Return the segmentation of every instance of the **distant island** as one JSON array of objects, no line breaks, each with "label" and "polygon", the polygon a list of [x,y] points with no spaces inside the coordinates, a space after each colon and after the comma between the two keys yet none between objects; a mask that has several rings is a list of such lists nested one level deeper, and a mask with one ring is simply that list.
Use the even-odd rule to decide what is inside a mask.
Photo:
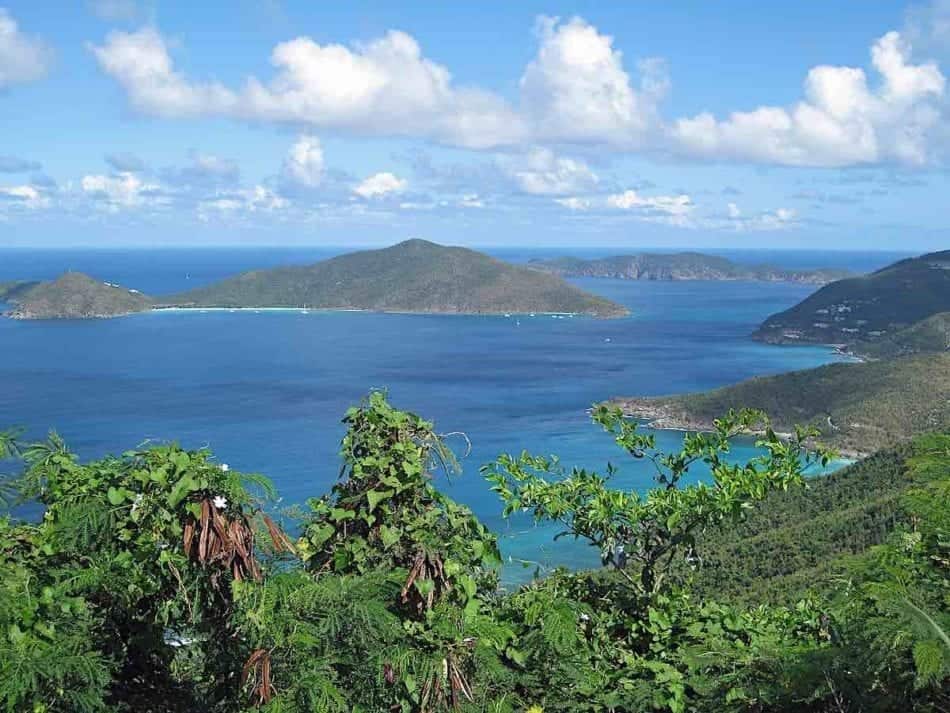
[{"label": "distant island", "polygon": [[77,272],[67,272],[54,281],[26,283],[8,283],[9,287],[4,291],[0,291],[0,298],[16,305],[10,315],[16,319],[82,319],[115,317],[150,310],[154,301],[136,290],[98,281],[87,275]]},{"label": "distant island", "polygon": [[756,339],[772,343],[816,343],[841,345],[858,354],[879,357],[924,351],[945,351],[950,343],[947,314],[950,310],[950,251],[942,251],[900,261],[868,275],[841,280],[826,285],[794,307],[769,317],[753,335]]},{"label": "distant island", "polygon": [[654,428],[702,431],[712,429],[712,421],[731,409],[747,407],[763,409],[771,418],[777,431],[790,430],[794,424],[814,423],[823,431],[822,441],[847,455],[860,456],[929,431],[950,429],[950,357],[950,353],[907,356],[891,360],[861,363],[840,363],[767,377],[758,377],[730,386],[702,393],[644,398],[618,397],[610,400],[630,416],[648,421]]},{"label": "distant island", "polygon": [[468,248],[442,246],[425,240],[412,239],[387,248],[349,253],[307,266],[284,267],[247,272],[211,285],[161,299],[162,304],[185,307],[293,307],[319,309],[347,309],[394,312],[471,314],[538,313],[570,313],[613,318],[627,314],[625,307],[572,286],[557,276],[509,264]]},{"label": "distant island", "polygon": [[558,276],[507,263],[467,248],[443,246],[416,238],[384,249],[353,252],[306,266],[284,267],[246,272],[211,285],[175,295],[152,298],[137,291],[102,282],[72,271],[49,283],[5,283],[0,286],[0,298],[15,305],[9,316],[19,319],[86,318],[113,317],[160,308],[286,308],[453,314],[566,313],[606,318],[627,315],[626,307],[574,287]]},{"label": "distant island", "polygon": [[645,253],[590,259],[567,257],[530,261],[529,266],[537,270],[568,277],[586,277],[660,281],[681,280],[742,281],[793,282],[821,285],[852,275],[849,271],[836,269],[793,270],[767,265],[742,265],[723,257],[695,252],[682,252],[673,254]]}]

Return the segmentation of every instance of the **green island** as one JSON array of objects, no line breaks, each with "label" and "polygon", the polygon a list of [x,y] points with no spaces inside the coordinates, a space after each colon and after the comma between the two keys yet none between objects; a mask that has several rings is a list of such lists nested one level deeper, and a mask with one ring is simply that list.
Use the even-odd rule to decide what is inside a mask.
[{"label": "green island", "polygon": [[9,315],[18,319],[85,318],[114,317],[161,308],[285,308],[450,314],[508,314],[547,313],[576,314],[605,318],[626,316],[627,308],[572,286],[559,277],[512,265],[471,249],[443,246],[415,238],[384,249],[353,252],[310,265],[250,271],[195,290],[169,296],[151,297],[71,271],[54,281],[38,283],[8,283],[5,299],[16,306]]},{"label": "green island", "polygon": [[[301,510],[280,512],[269,480],[219,464],[207,450],[185,450],[174,444],[152,444],[82,463],[54,433],[45,442],[24,443],[11,431],[0,439],[8,475],[0,480],[5,503],[39,502],[46,512],[38,523],[0,516],[0,705],[4,710],[52,713],[230,711],[584,713],[663,711],[678,713],[897,711],[940,713],[950,704],[950,432],[937,430],[876,454],[825,479],[808,479],[811,465],[830,456],[808,445],[817,432],[803,427],[787,438],[774,433],[761,411],[724,413],[710,433],[685,434],[680,452],[661,453],[653,436],[613,407],[596,406],[591,415],[627,456],[654,465],[657,487],[641,494],[612,486],[611,470],[563,469],[553,456],[505,453],[481,469],[506,516],[522,512],[598,549],[603,566],[593,571],[548,571],[515,591],[499,588],[497,536],[440,489],[437,476],[455,465],[434,424],[391,406],[378,391],[345,414],[341,478],[328,494],[318,494]],[[759,433],[760,455],[737,464],[728,458],[730,439],[747,432]],[[703,484],[685,478],[700,460],[712,473]]]},{"label": "green island", "polygon": [[629,416],[648,421],[653,428],[683,430],[712,430],[717,417],[730,409],[744,407],[759,408],[768,413],[775,428],[787,433],[797,423],[815,424],[822,432],[822,440],[848,456],[866,455],[878,448],[892,445],[933,429],[950,428],[950,353],[913,355],[889,360],[860,363],[839,363],[771,376],[757,377],[736,384],[705,392],[658,397],[618,397],[611,400]]},{"label": "green island", "polygon": [[150,310],[154,304],[150,298],[133,289],[124,288],[118,285],[100,282],[80,272],[67,272],[55,280],[46,282],[17,283],[7,291],[3,298],[15,305],[10,316],[16,319],[78,319],[114,317]]},{"label": "green island", "polygon": [[950,251],[942,251],[900,261],[868,275],[840,280],[826,285],[794,307],[768,318],[752,336],[756,339],[772,343],[817,343],[843,345],[857,354],[876,355],[878,348],[883,355],[911,352],[922,349],[946,350],[948,345],[946,315],[931,322],[923,321],[950,310]]},{"label": "green island", "polygon": [[798,270],[781,268],[769,265],[748,265],[740,264],[723,257],[695,252],[667,253],[643,253],[592,259],[569,257],[530,261],[529,266],[535,269],[567,277],[586,277],[643,280],[692,280],[792,282],[821,285],[850,276],[850,271],[835,269],[810,269]]}]

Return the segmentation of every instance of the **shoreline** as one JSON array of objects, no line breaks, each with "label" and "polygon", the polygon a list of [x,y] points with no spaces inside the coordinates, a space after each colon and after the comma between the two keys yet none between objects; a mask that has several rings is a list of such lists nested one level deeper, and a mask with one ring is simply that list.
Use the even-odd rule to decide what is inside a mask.
[{"label": "shoreline", "polygon": [[[697,432],[710,433],[716,430],[711,420],[693,418],[681,411],[676,411],[666,404],[652,403],[647,399],[614,397],[605,402],[619,407],[624,416],[638,420],[648,429],[675,432]],[[870,453],[849,449],[837,448],[838,460],[850,464],[868,457]],[[792,432],[775,430],[776,435],[786,441],[792,437]],[[747,434],[753,436],[762,435],[762,431],[752,431]]]}]

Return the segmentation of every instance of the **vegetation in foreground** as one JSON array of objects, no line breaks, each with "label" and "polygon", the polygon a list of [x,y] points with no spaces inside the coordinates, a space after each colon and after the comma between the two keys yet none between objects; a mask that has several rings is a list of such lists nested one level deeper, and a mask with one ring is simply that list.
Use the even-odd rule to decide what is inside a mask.
[{"label": "vegetation in foreground", "polygon": [[618,397],[612,401],[629,415],[648,420],[660,428],[711,430],[717,416],[731,409],[747,406],[763,410],[769,414],[776,429],[782,431],[791,430],[796,423],[812,424],[821,430],[823,442],[848,455],[862,456],[928,432],[950,430],[950,353],[908,356],[881,362],[831,364],[815,368],[750,379],[734,385],[699,393],[662,397],[630,398]]},{"label": "vegetation in foreground", "polygon": [[[214,462],[210,453],[162,445],[82,464],[55,435],[43,444],[20,444],[11,433],[2,439],[3,455],[24,459],[23,471],[3,481],[6,500],[36,499],[46,507],[40,524],[0,520],[0,706],[10,711],[638,711],[947,711],[950,664],[950,434],[931,434],[884,458],[888,474],[864,482],[873,489],[898,472],[910,485],[899,493],[901,514],[873,546],[841,561],[846,575],[787,605],[727,597],[717,602],[691,580],[701,579],[704,547],[716,548],[712,533],[750,525],[748,514],[801,487],[806,466],[826,454],[805,451],[811,429],[781,440],[756,411],[731,412],[709,434],[687,434],[680,453],[665,454],[618,411],[599,406],[592,416],[629,456],[654,463],[658,487],[643,495],[611,488],[610,475],[577,469],[565,474],[553,457],[503,456],[483,470],[507,513],[526,512],[598,547],[605,567],[597,572],[558,572],[509,594],[497,589],[497,541],[468,510],[439,493],[432,476],[454,462],[429,422],[393,408],[377,393],[346,414],[342,477],[329,494],[310,501],[293,540],[263,509],[274,494],[264,478],[236,473]],[[762,455],[742,465],[727,461],[730,437],[751,429],[761,432]],[[706,484],[684,485],[684,476],[701,460],[714,475]],[[747,578],[760,584],[766,576],[751,557]],[[809,514],[806,507],[781,509],[785,522]]]}]

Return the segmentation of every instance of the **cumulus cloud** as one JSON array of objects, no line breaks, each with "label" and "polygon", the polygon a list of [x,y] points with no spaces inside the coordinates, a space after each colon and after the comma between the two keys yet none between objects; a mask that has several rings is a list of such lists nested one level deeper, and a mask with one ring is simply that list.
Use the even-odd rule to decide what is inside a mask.
[{"label": "cumulus cloud", "polygon": [[535,140],[570,141],[588,141],[600,143],[635,144],[640,142],[657,119],[657,104],[666,92],[668,85],[662,63],[656,60],[646,60],[639,65],[643,76],[640,89],[634,89],[629,75],[623,67],[622,53],[613,47],[613,39],[578,17],[562,23],[557,18],[543,17],[538,20],[539,51],[536,57],[527,67],[520,81],[522,109],[531,122]]},{"label": "cumulus cloud", "polygon": [[912,64],[909,46],[897,32],[888,32],[875,43],[871,50],[872,63],[880,78],[877,88],[870,88],[865,72],[859,68],[835,66],[817,66],[809,71],[804,84],[804,99],[790,108],[764,106],[749,112],[737,112],[722,121],[707,113],[675,122],[671,129],[674,144],[679,152],[711,158],[746,160],[797,166],[842,166],[889,161],[917,165],[933,160],[931,138],[940,121],[939,101],[944,95],[945,79],[937,65],[931,62]]},{"label": "cumulus cloud", "polygon": [[389,194],[402,192],[407,188],[408,183],[405,179],[401,179],[389,172],[381,172],[373,175],[365,179],[353,188],[353,192],[364,199],[369,199],[380,198]]},{"label": "cumulus cloud", "polygon": [[43,40],[22,33],[17,23],[6,9],[0,8],[0,90],[15,84],[31,82],[41,79],[47,75],[53,62],[53,51]]},{"label": "cumulus cloud", "polygon": [[80,186],[83,193],[99,203],[100,207],[110,212],[141,207],[147,205],[153,205],[167,202],[167,197],[163,196],[159,184],[147,182],[135,173],[125,172],[112,175],[84,175],[80,182]]},{"label": "cumulus cloud", "polygon": [[152,27],[133,32],[112,32],[103,45],[91,48],[102,69],[121,84],[134,107],[145,113],[166,117],[223,116],[338,129],[357,133],[422,136],[467,146],[480,147],[516,140],[520,136],[519,120],[500,98],[480,90],[454,86],[448,69],[424,57],[418,43],[405,32],[391,31],[375,41],[350,47],[337,44],[321,45],[304,36],[276,45],[270,56],[277,75],[267,83],[252,76],[241,89],[231,89],[217,82],[192,82],[176,70],[164,38]]},{"label": "cumulus cloud", "polygon": [[501,167],[523,192],[535,195],[563,195],[591,190],[598,183],[598,178],[584,162],[568,158],[558,157],[550,149],[536,148],[524,154],[513,157],[506,157],[501,160]]},{"label": "cumulus cloud", "polygon": [[606,203],[608,207],[624,210],[638,210],[666,214],[672,216],[686,216],[694,209],[694,204],[689,195],[683,194],[664,196],[643,196],[634,190],[627,190],[621,193],[606,196]]},{"label": "cumulus cloud", "polygon": [[289,206],[289,201],[268,187],[260,185],[256,185],[250,188],[238,189],[218,192],[215,196],[199,202],[198,207],[198,217],[203,221],[208,221],[215,217],[234,217],[247,213],[272,213],[285,209]]},{"label": "cumulus cloud", "polygon": [[317,187],[323,180],[325,167],[323,150],[319,141],[316,137],[309,135],[301,135],[291,147],[283,163],[282,174],[285,179],[291,183],[309,188]]},{"label": "cumulus cloud", "polygon": [[49,197],[37,187],[33,185],[18,185],[16,186],[0,187],[0,200],[15,205],[24,207],[30,209],[46,208],[50,202]]}]

